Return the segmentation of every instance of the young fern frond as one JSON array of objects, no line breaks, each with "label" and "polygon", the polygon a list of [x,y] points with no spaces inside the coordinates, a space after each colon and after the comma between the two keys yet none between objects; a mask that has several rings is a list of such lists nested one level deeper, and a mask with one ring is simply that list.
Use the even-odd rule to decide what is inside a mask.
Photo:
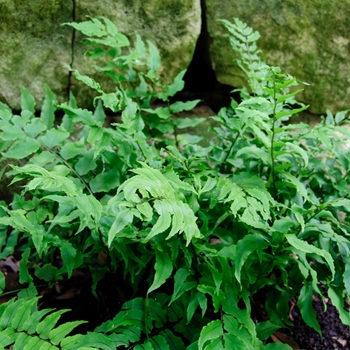
[{"label": "young fern frond", "polygon": [[[167,239],[169,239],[178,233],[184,232],[188,246],[192,239],[202,237],[196,223],[196,218],[192,210],[187,203],[184,202],[184,191],[191,193],[196,191],[190,184],[181,181],[175,173],[163,174],[158,169],[153,169],[144,163],[142,168],[133,170],[136,175],[127,180],[119,187],[118,192],[123,194],[126,201],[118,202],[118,208],[130,207],[118,212],[115,220],[108,234],[108,243],[109,245],[117,234],[128,224],[132,222],[134,215],[145,221],[151,221],[155,210],[158,216],[157,220],[145,239],[147,241],[159,234],[170,229]],[[112,198],[109,207],[116,200]]]},{"label": "young fern frond", "polygon": [[240,54],[238,59],[237,57],[237,62],[242,71],[247,75],[249,86],[253,94],[260,96],[263,95],[263,78],[267,71],[268,67],[265,63],[261,61],[260,54],[256,43],[260,36],[259,32],[255,31],[245,23],[237,18],[234,18],[234,24],[226,20],[219,20],[219,22],[223,23],[231,35],[228,35],[232,49]]}]

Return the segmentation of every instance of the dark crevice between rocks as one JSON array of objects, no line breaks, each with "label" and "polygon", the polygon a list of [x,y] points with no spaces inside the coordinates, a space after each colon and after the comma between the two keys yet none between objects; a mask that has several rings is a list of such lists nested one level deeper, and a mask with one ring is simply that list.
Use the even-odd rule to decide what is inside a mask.
[{"label": "dark crevice between rocks", "polygon": [[205,0],[201,0],[202,20],[201,32],[198,39],[192,60],[184,77],[185,83],[184,89],[175,96],[175,99],[185,101],[195,99],[201,99],[205,105],[209,106],[214,112],[218,112],[221,107],[229,106],[230,104],[231,91],[234,90],[232,86],[221,84],[217,79],[212,65],[209,48],[211,38],[208,32],[206,16],[206,4]]},{"label": "dark crevice between rocks", "polygon": [[[71,58],[70,67],[74,68],[73,67],[74,61],[74,50],[75,46],[76,32],[75,28],[72,27],[71,47]],[[72,72],[73,71],[69,71],[68,74],[68,78],[67,95],[67,99],[69,100],[71,88]],[[76,18],[76,0],[72,0],[72,21],[75,22]]]}]

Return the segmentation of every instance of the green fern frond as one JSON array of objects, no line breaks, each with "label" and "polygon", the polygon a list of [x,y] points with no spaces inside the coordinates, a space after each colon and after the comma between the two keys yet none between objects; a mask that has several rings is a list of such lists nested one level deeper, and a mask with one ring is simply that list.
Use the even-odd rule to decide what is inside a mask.
[{"label": "green fern frond", "polygon": [[189,205],[183,201],[184,197],[183,191],[195,192],[194,188],[187,183],[183,182],[174,174],[166,176],[156,169],[154,169],[143,163],[143,167],[133,170],[136,175],[127,180],[119,187],[118,192],[123,194],[126,202],[119,202],[120,207],[131,207],[136,208],[136,214],[134,209],[125,209],[119,212],[108,235],[108,241],[110,245],[112,240],[127,224],[132,222],[133,215],[144,217],[147,221],[153,217],[154,210],[158,215],[158,219],[145,239],[148,240],[165,231],[170,229],[167,240],[176,234],[184,232],[188,246],[192,239],[202,237],[196,223],[197,219]]},{"label": "green fern frond", "polygon": [[[255,175],[247,173],[242,173],[238,176],[235,176],[232,180],[226,179],[221,179],[216,187],[220,189],[218,200],[226,203],[230,203],[230,209],[232,214],[243,222],[253,227],[257,228],[268,229],[267,221],[271,218],[270,211],[270,207],[276,204],[275,201],[267,190],[264,182],[261,178]],[[236,215],[242,211],[242,215]]]},{"label": "green fern frond", "polygon": [[129,347],[132,343],[134,345],[133,349],[148,349],[161,350],[165,349],[174,350],[180,350],[185,348],[183,341],[179,337],[175,336],[170,329],[162,330],[165,326],[167,322],[179,322],[182,318],[182,314],[177,315],[169,309],[165,310],[163,305],[154,299],[135,298],[123,304],[122,309],[113,319],[106,322],[95,329],[95,333],[97,332],[106,334],[111,339],[113,339],[121,346]]},{"label": "green fern frond", "polygon": [[41,349],[58,349],[67,350],[76,349],[77,338],[67,336],[74,328],[81,324],[86,323],[86,321],[79,321],[69,322],[56,327],[61,315],[70,310],[63,310],[52,312],[52,309],[37,310],[37,302],[39,298],[24,298],[22,299],[12,299],[0,306],[0,346],[4,348],[12,345],[14,349],[32,350]]}]

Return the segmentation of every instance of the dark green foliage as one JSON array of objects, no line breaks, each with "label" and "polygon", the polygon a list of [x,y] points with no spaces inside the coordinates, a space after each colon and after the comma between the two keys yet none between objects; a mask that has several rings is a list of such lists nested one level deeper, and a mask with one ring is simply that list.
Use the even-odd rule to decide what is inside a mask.
[{"label": "dark green foliage", "polygon": [[[92,58],[110,57],[110,63],[99,68],[116,82],[116,91],[105,93],[98,83],[74,70],[75,76],[99,93],[94,112],[78,108],[73,95],[68,103],[55,106],[53,93],[48,89],[40,118],[34,116],[35,101],[26,89],[22,88],[22,113],[14,116],[8,107],[0,105],[0,148],[4,159],[27,159],[25,166],[13,165],[7,175],[25,184],[21,196],[15,195],[11,206],[0,205],[0,234],[0,257],[5,258],[16,250],[23,252],[20,269],[20,283],[28,285],[18,294],[18,298],[0,306],[1,346],[16,344],[14,348],[35,349],[121,348],[134,349],[289,349],[285,344],[264,344],[270,335],[279,328],[291,325],[288,316],[290,298],[298,297],[298,304],[305,322],[320,332],[312,305],[312,296],[318,294],[322,299],[325,290],[338,310],[343,323],[350,326],[350,314],[344,310],[344,298],[350,295],[349,228],[349,152],[343,141],[350,136],[346,128],[347,112],[328,114],[320,124],[312,129],[306,124],[289,124],[289,118],[307,108],[295,101],[297,79],[261,62],[256,44],[259,35],[237,19],[233,23],[222,21],[229,31],[232,47],[241,54],[238,63],[247,75],[250,93],[245,89],[241,89],[242,102],[232,101],[230,108],[223,108],[215,117],[217,138],[207,147],[198,146],[199,136],[181,133],[181,129],[197,126],[201,119],[173,119],[173,113],[194,108],[199,101],[169,103],[169,98],[183,88],[182,71],[170,86],[163,86],[157,74],[161,63],[158,52],[149,41],[146,46],[138,36],[134,47],[105,17],[71,25],[85,34],[92,49],[88,54]],[[51,283],[68,276],[79,267],[91,267],[95,287],[105,271],[122,271],[133,291],[144,296],[127,301],[116,316],[86,335],[67,336],[78,323],[55,325],[63,311],[36,310],[36,288],[32,277]],[[250,317],[256,295],[264,295],[268,320],[258,322]],[[120,123],[107,123],[104,107],[120,115]],[[64,266],[58,268],[52,263],[53,252],[59,249]],[[165,105],[152,109],[154,99],[163,100]],[[57,109],[66,113],[61,121],[54,116]],[[0,274],[0,290],[5,291],[5,278]],[[107,257],[104,263],[96,257],[102,252]],[[146,281],[147,287],[140,290],[140,280]],[[96,273],[96,265],[103,273]]]}]

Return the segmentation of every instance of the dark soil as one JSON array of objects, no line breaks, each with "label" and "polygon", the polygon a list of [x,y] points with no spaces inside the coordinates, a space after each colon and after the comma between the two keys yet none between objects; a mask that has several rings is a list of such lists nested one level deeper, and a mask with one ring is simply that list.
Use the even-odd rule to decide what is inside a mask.
[{"label": "dark soil", "polygon": [[315,298],[313,304],[314,307],[317,313],[317,319],[320,325],[322,333],[322,339],[316,331],[305,324],[301,317],[299,309],[295,307],[291,314],[294,320],[294,326],[292,330],[291,336],[296,342],[299,345],[300,349],[315,350],[345,349],[350,350],[350,329],[341,323],[336,308],[331,304],[330,300],[326,299],[327,307],[326,313],[324,312],[322,300]]}]

